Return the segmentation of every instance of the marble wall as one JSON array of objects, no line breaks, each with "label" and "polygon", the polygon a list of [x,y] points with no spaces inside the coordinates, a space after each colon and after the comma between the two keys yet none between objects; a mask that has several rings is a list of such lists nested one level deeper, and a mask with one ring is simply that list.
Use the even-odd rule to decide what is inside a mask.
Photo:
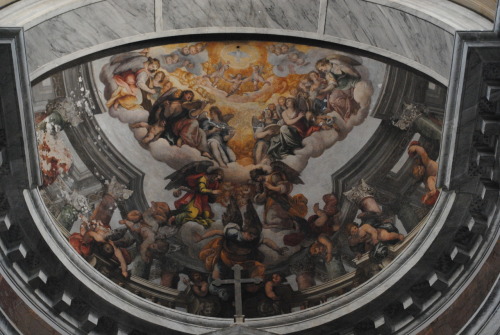
[{"label": "marble wall", "polygon": [[292,41],[298,37],[331,42],[364,50],[393,59],[427,74],[442,83],[447,84],[453,48],[454,32],[458,30],[488,30],[492,28],[492,22],[462,7],[445,0],[415,0],[410,2],[401,0],[250,0],[246,1],[228,0],[145,0],[140,2],[131,0],[38,0],[22,0],[0,11],[0,26],[21,26],[25,28],[27,53],[31,79],[35,80],[51,69],[80,57],[123,44],[164,37],[213,33],[250,33],[255,40],[256,34],[273,34],[285,36]]},{"label": "marble wall", "polygon": [[308,1],[298,0],[281,1],[257,0],[245,1],[233,0],[163,0],[162,16],[164,29],[177,29],[207,27],[245,27],[268,28],[310,32],[316,32],[318,28],[319,8],[320,0],[312,0]]}]

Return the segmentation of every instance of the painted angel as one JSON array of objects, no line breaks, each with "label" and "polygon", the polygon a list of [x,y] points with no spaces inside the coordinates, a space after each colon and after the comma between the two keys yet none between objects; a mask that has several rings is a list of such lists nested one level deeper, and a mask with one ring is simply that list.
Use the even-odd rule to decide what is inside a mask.
[{"label": "painted angel", "polygon": [[254,89],[256,92],[259,88],[258,85],[259,83],[263,83],[263,85],[267,85],[265,84],[271,85],[271,83],[263,78],[262,74],[263,70],[263,66],[255,64],[256,65],[252,65],[252,75],[251,73],[250,79],[254,85]]},{"label": "painted angel", "polygon": [[230,90],[227,95],[226,97],[228,97],[235,94],[240,88],[242,84],[246,82],[251,80],[251,77],[243,77],[241,73],[238,73],[236,76],[230,75],[231,79],[223,78],[223,79],[232,84]]},{"label": "painted angel", "polygon": [[228,142],[235,134],[235,129],[227,124],[234,116],[234,114],[227,114],[223,115],[220,109],[216,105],[209,108],[209,118],[201,122],[201,126],[207,136],[207,141],[210,151],[210,152],[220,167],[227,167],[228,163],[236,161],[236,156],[228,144]]},{"label": "painted angel", "polygon": [[198,161],[189,163],[179,170],[167,176],[165,179],[171,180],[164,189],[170,190],[174,189],[173,196],[180,197],[184,191],[185,193],[181,198],[175,201],[174,206],[180,212],[170,222],[181,226],[184,222],[193,221],[198,223],[207,228],[212,224],[214,215],[209,204],[215,202],[216,198],[221,192],[219,187],[224,175],[222,169],[215,167],[213,161]]},{"label": "painted angel", "polygon": [[267,228],[290,229],[301,230],[301,227],[304,222],[304,218],[307,213],[307,200],[303,194],[298,194],[291,196],[294,184],[303,184],[300,173],[281,161],[275,161],[271,163],[271,173],[260,167],[249,172],[252,180],[257,183],[257,193],[254,199],[257,204],[264,204],[264,223]]},{"label": "painted angel", "polygon": [[224,74],[229,68],[229,61],[225,63],[221,61],[216,64],[213,65],[215,71],[208,75],[203,76],[212,80],[212,86],[217,89],[220,79],[223,79],[224,75]]},{"label": "painted angel", "polygon": [[[211,230],[202,235],[195,234],[195,240],[200,241],[209,238],[217,236],[204,246],[199,255],[207,270],[212,272],[212,279],[223,279],[232,274],[231,268],[237,264],[241,265],[249,274],[251,278],[260,278],[264,279],[265,265],[262,263],[264,256],[258,249],[261,244],[264,244],[282,256],[288,249],[287,247],[280,247],[273,241],[262,236],[262,224],[254,207],[250,199],[247,203],[246,210],[243,219],[236,200],[232,198],[224,216],[224,230]],[[210,288],[211,293],[219,295],[223,300],[227,300],[228,294],[224,288],[218,288],[212,285]],[[245,288],[252,292],[260,287],[253,285],[249,285]]]}]

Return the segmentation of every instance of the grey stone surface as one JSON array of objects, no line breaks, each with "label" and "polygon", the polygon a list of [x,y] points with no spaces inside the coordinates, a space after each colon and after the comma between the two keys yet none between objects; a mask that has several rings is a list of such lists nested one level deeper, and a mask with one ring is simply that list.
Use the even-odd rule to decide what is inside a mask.
[{"label": "grey stone surface", "polygon": [[453,35],[433,24],[400,10],[359,0],[330,0],[328,3],[325,34],[359,42],[390,51],[429,67],[444,77],[449,77],[450,63],[453,46]]},{"label": "grey stone surface", "polygon": [[244,27],[277,28],[287,30],[314,32],[318,29],[319,0],[311,0],[307,1],[299,0],[280,1],[276,0],[248,0],[244,1],[236,0],[163,0],[163,29],[175,29],[205,27]]},{"label": "grey stone surface", "polygon": [[154,31],[154,0],[130,1],[108,0],[108,1],[91,4],[57,16],[49,19],[30,29],[26,33],[26,47],[28,51],[28,62],[31,71],[52,60],[79,50],[85,49],[108,41],[121,39],[128,36],[147,33]]}]

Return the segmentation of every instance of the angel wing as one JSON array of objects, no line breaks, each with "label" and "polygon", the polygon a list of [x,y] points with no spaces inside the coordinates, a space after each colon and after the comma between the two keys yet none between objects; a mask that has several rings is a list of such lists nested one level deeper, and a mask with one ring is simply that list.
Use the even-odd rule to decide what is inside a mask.
[{"label": "angel wing", "polygon": [[242,215],[236,199],[234,196],[230,196],[230,201],[226,209],[226,210],[222,216],[222,222],[225,227],[228,223],[233,223],[237,224],[241,228],[243,224],[243,217]]},{"label": "angel wing", "polygon": [[277,172],[279,172],[285,175],[288,181],[294,184],[304,184],[304,183],[300,177],[300,172],[297,171],[289,166],[285,163],[281,161],[275,161],[271,162],[272,171]]},{"label": "angel wing", "polygon": [[262,231],[262,224],[261,220],[256,211],[251,200],[249,199],[247,200],[246,211],[244,215],[246,225],[250,225],[255,227],[259,229],[259,231]]},{"label": "angel wing", "polygon": [[226,114],[222,116],[222,120],[221,121],[225,123],[228,123],[234,116],[234,114]]},{"label": "angel wing", "polygon": [[196,174],[202,173],[206,173],[208,169],[214,165],[212,161],[205,160],[201,161],[197,161],[186,164],[185,166],[164,178],[171,181],[166,185],[165,189],[170,190],[184,186],[188,187],[186,181],[186,177]]}]

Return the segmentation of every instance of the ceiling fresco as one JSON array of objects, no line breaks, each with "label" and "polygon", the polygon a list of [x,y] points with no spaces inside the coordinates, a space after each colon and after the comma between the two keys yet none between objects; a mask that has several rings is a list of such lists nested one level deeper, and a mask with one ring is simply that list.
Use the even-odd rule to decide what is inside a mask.
[{"label": "ceiling fresco", "polygon": [[[121,53],[57,73],[33,87],[41,168],[43,176],[42,196],[56,223],[75,251],[105,276],[142,297],[172,308],[206,316],[227,317],[238,315],[265,317],[306,309],[351,291],[390,264],[413,238],[440,194],[436,187],[437,161],[442,121],[441,114],[423,103],[441,88],[420,77],[411,99],[402,96],[397,106],[390,106],[389,96],[405,86],[390,88],[394,66],[369,58],[331,49],[281,42],[227,41],[172,44]],[[417,99],[417,89],[425,99]],[[239,289],[238,278],[245,282]],[[242,302],[237,301],[241,289]]]}]

